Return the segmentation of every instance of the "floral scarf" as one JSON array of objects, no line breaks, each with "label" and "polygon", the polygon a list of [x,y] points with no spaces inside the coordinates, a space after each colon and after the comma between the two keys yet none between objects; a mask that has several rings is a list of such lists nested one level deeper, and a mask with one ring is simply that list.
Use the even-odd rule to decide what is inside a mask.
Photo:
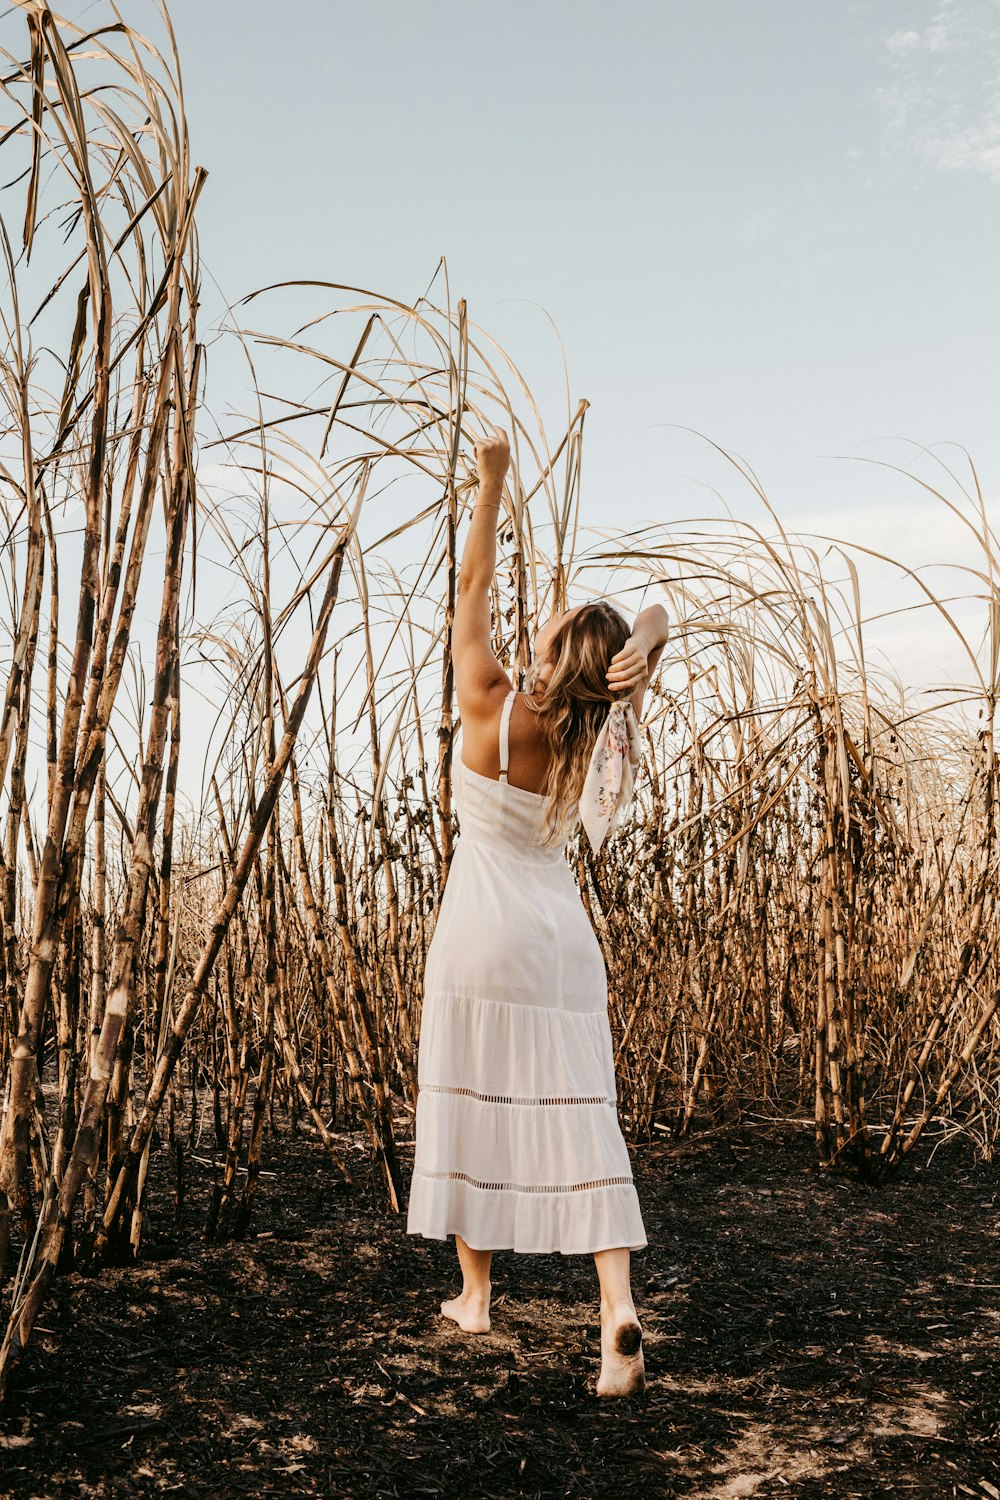
[{"label": "floral scarf", "polygon": [[618,817],[630,798],[632,785],[632,774],[641,757],[641,743],[635,715],[630,699],[618,699],[613,702],[608,716],[595,744],[579,804],[580,819],[595,853],[599,851],[607,835],[617,823]]}]

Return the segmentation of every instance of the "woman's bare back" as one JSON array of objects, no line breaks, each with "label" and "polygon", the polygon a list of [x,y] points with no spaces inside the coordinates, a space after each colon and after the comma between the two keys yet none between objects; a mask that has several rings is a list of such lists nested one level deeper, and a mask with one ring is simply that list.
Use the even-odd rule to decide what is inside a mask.
[{"label": "woman's bare back", "polygon": [[[519,691],[514,700],[509,727],[509,784],[540,795],[546,792],[550,763],[550,752],[538,716],[525,700],[530,696]],[[464,762],[473,772],[496,780],[499,776],[499,723],[507,691],[498,691],[491,703],[491,716],[480,715],[462,721],[462,754]]]}]

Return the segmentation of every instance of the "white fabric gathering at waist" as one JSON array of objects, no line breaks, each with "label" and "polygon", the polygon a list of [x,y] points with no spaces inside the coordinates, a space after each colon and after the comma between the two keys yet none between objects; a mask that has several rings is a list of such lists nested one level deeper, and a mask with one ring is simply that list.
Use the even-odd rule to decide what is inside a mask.
[{"label": "white fabric gathering at waist", "polygon": [[455,839],[456,852],[464,847],[479,850],[484,850],[491,854],[498,854],[516,863],[539,867],[556,868],[561,865],[568,869],[564,856],[564,846],[554,850],[542,845],[529,846],[515,840],[508,842],[499,834],[493,838],[478,837],[473,833],[462,830]]}]

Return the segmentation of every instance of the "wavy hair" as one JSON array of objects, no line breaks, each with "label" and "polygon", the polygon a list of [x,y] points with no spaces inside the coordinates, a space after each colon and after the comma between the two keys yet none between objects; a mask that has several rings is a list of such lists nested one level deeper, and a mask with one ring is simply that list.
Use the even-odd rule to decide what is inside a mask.
[{"label": "wavy hair", "polygon": [[[571,831],[593,750],[614,698],[605,676],[613,656],[625,645],[631,630],[622,615],[604,600],[583,606],[566,621],[549,647],[548,658],[553,664],[548,683],[529,706],[537,715],[551,755],[542,828],[543,841],[553,845]],[[625,806],[632,793],[632,770],[627,761],[618,806]],[[540,663],[533,663],[525,678],[525,693],[532,694],[537,685]]]}]

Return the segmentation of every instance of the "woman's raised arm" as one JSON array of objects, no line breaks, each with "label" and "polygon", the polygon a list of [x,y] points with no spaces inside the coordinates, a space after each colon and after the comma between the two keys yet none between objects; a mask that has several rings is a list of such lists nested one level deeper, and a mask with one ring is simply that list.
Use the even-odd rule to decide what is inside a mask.
[{"label": "woman's raised arm", "polygon": [[463,721],[494,715],[497,693],[507,694],[511,687],[510,678],[492,651],[490,593],[496,566],[496,532],[502,504],[503,484],[510,458],[507,434],[498,428],[475,442],[474,448],[479,479],[479,486],[457,580],[456,602],[452,633],[452,647],[459,711]]}]

